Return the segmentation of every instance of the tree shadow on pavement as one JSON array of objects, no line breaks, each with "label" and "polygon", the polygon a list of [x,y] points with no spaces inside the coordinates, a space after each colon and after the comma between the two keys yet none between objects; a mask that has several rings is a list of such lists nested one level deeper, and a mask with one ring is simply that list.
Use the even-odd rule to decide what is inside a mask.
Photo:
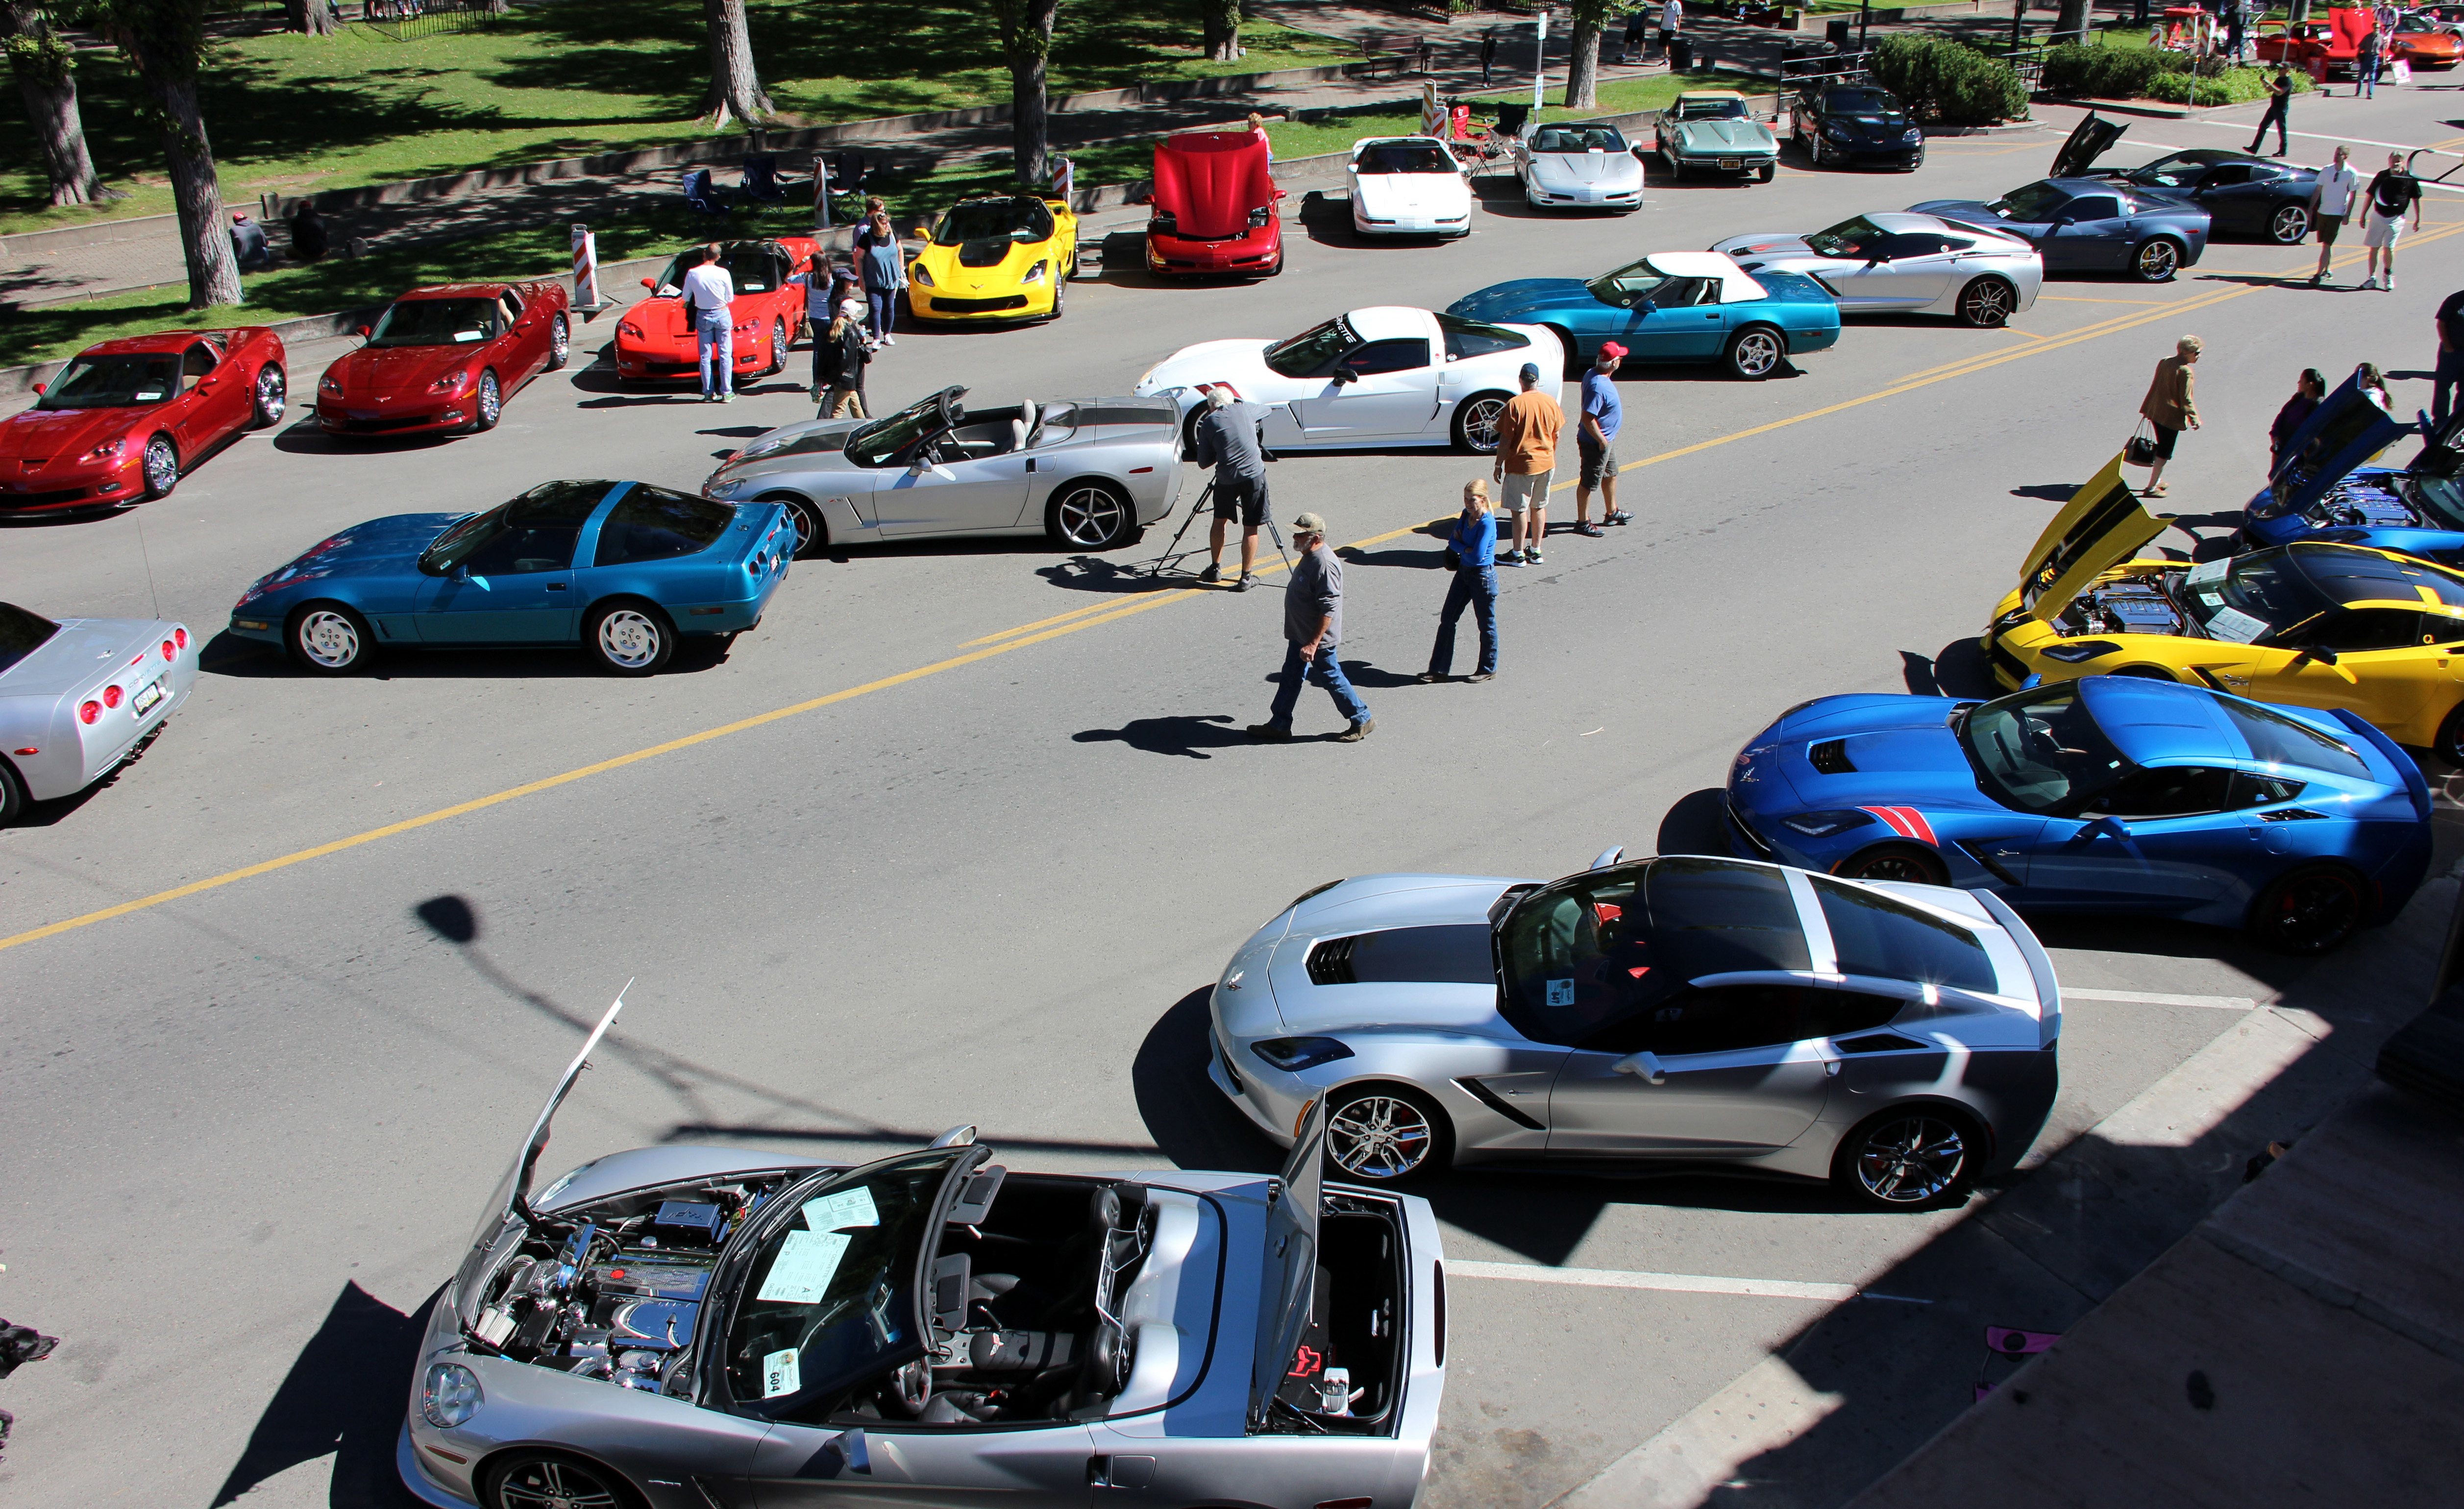
[{"label": "tree shadow on pavement", "polygon": [[1255,743],[1230,714],[1170,716],[1135,719],[1117,729],[1090,729],[1071,735],[1073,743],[1119,742],[1145,753],[1206,760],[1214,756],[1207,751],[1237,747]]},{"label": "tree shadow on pavement", "polygon": [[331,1509],[415,1509],[418,1503],[395,1472],[395,1446],[404,1422],[405,1391],[418,1362],[418,1344],[442,1289],[407,1315],[391,1308],[354,1282],[346,1283],[274,1393],[212,1502],[214,1509],[238,1501],[268,1480],[294,1467],[329,1455],[335,1458],[327,1497]]}]

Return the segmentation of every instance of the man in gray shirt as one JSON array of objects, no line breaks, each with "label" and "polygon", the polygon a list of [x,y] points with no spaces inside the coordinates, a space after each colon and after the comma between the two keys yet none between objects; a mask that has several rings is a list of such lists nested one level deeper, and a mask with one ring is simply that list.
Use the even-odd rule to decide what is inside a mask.
[{"label": "man in gray shirt", "polygon": [[1207,409],[1195,426],[1198,464],[1214,469],[1214,519],[1210,534],[1210,564],[1197,579],[1203,583],[1219,582],[1228,523],[1238,516],[1243,526],[1241,575],[1232,591],[1246,591],[1254,582],[1255,544],[1267,501],[1263,445],[1263,423],[1269,409],[1239,400],[1229,387],[1219,383],[1206,390]]},{"label": "man in gray shirt", "polygon": [[1326,522],[1315,513],[1304,512],[1292,520],[1293,546],[1302,556],[1287,583],[1285,615],[1287,654],[1268,721],[1246,728],[1251,736],[1273,741],[1291,738],[1291,724],[1305,676],[1311,675],[1331,692],[1339,712],[1350,721],[1346,732],[1334,737],[1340,742],[1359,742],[1375,730],[1374,718],[1349,682],[1336,657],[1342,631],[1342,567],[1326,544]]}]

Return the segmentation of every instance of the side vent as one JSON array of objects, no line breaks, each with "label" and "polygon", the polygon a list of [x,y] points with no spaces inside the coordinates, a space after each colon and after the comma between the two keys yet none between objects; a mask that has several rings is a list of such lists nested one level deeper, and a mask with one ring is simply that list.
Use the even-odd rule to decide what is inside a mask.
[{"label": "side vent", "polygon": [[1835,1047],[1843,1054],[1863,1054],[1895,1051],[1921,1050],[1929,1045],[1894,1034],[1882,1033],[1835,1042]]},{"label": "side vent", "polygon": [[1476,1078],[1463,1077],[1454,1080],[1456,1084],[1504,1118],[1528,1129],[1544,1129],[1543,1125],[1495,1093]]},{"label": "side vent", "polygon": [[2294,807],[2262,811],[2258,815],[2262,821],[2275,822],[2312,820],[2325,820],[2325,814],[2306,809]]},{"label": "side vent", "polygon": [[1855,773],[1857,768],[1845,754],[1845,739],[1836,739],[1810,745],[1807,758],[1816,772],[1826,775],[1842,775]]},{"label": "side vent", "polygon": [[1306,961],[1307,973],[1313,985],[1326,986],[1357,983],[1352,954],[1358,940],[1356,935],[1321,941],[1312,948]]}]

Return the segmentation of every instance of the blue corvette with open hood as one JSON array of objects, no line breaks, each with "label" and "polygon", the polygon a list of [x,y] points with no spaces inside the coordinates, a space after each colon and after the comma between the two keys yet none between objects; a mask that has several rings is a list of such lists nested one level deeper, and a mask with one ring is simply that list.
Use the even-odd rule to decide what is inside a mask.
[{"label": "blue corvette with open hood", "polygon": [[1736,378],[1767,378],[1785,359],[1831,348],[1839,338],[1838,301],[1813,277],[1765,268],[1749,273],[1725,252],[1656,252],[1592,279],[1529,278],[1492,285],[1457,300],[1446,312],[1453,317],[1500,324],[1545,326],[1556,334],[1566,350],[1570,376],[1591,366],[1603,344],[1613,339],[1627,348],[1629,361],[1644,363],[1716,361]]},{"label": "blue corvette with open hood", "polygon": [[2021,910],[2137,913],[2247,929],[2256,941],[2291,953],[2323,953],[2363,926],[2393,920],[2422,881],[2431,855],[2430,795],[2413,759],[2356,713],[2267,705],[2187,685],[2100,675],[2023,690],[1987,703],[1899,694],[1833,695],[1797,706],[1745,746],[1728,774],[1727,812],[1731,833],[1758,857],[1856,879],[1915,882],[1993,891]]},{"label": "blue corvette with open hood", "polygon": [[334,675],[364,669],[380,647],[582,646],[615,675],[649,675],[667,664],[680,636],[731,635],[754,627],[785,576],[798,537],[785,509],[771,502],[726,503],[631,481],[547,482],[484,513],[393,515],[340,532],[253,584],[233,607],[231,633],[280,645],[303,669]]},{"label": "blue corvette with open hood", "polygon": [[[2286,441],[2276,473],[2245,509],[2241,532],[2244,548],[2256,549],[2308,538],[2398,551],[2458,565],[2464,561],[2464,414],[2437,426],[2422,414],[2408,422],[2386,407],[2384,388],[2363,383],[2358,370],[2321,402]],[[2403,468],[2370,465],[2392,444],[2413,433],[2427,437],[2420,452]]]}]

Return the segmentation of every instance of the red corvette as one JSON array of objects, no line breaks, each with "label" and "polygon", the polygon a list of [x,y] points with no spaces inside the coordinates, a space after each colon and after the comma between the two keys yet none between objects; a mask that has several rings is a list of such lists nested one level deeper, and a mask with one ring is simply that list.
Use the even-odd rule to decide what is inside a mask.
[{"label": "red corvette", "polygon": [[1153,213],[1148,230],[1147,264],[1150,272],[1162,276],[1232,275],[1266,276],[1283,271],[1283,234],[1275,205],[1284,196],[1271,183],[1269,151],[1264,140],[1250,132],[1193,132],[1163,137],[1155,148]]},{"label": "red corvette", "polygon": [[0,514],[123,507],[169,494],[181,476],[244,429],[277,424],[285,411],[287,388],[283,342],[266,326],[216,331],[175,331],[101,342],[82,352],[37,391],[36,405],[0,424]]},{"label": "red corvette", "polygon": [[[734,373],[738,378],[773,375],[786,366],[789,349],[805,317],[804,288],[787,282],[820,248],[810,236],[788,237],[721,243],[720,262],[734,280]],[[681,307],[683,278],[700,249],[695,246],[679,254],[657,279],[642,280],[653,293],[625,312],[617,327],[616,357],[620,382],[699,380],[698,343]]]},{"label": "red corvette", "polygon": [[463,430],[479,433],[496,426],[505,398],[540,373],[564,368],[570,356],[569,296],[561,283],[541,281],[444,285],[412,290],[397,297],[372,326],[361,330],[366,343],[330,364],[319,383],[318,419],[328,434],[361,436]]}]

